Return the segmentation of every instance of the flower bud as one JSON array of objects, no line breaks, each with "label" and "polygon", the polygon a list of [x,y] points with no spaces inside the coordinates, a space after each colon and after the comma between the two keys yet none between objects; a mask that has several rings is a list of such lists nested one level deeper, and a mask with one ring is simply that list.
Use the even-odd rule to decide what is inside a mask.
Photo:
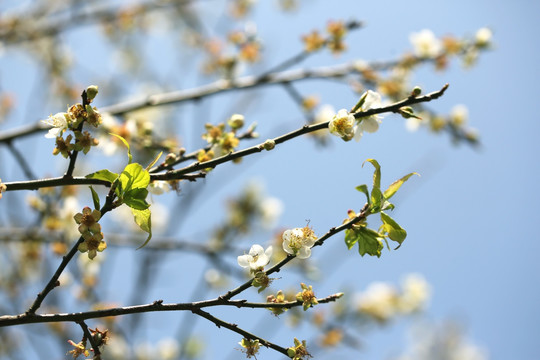
[{"label": "flower bud", "polygon": [[269,139],[264,142],[263,146],[265,150],[269,151],[275,148],[275,141],[271,139]]},{"label": "flower bud", "polygon": [[244,116],[240,114],[233,114],[229,119],[227,122],[227,123],[231,128],[231,129],[235,130],[240,128],[243,127],[244,123]]},{"label": "flower bud", "polygon": [[421,94],[422,90],[419,86],[415,86],[412,91],[411,95],[415,97],[419,96]]},{"label": "flower bud", "polygon": [[98,93],[98,86],[96,85],[92,85],[88,87],[87,88],[86,90],[87,100],[90,102],[95,98]]}]

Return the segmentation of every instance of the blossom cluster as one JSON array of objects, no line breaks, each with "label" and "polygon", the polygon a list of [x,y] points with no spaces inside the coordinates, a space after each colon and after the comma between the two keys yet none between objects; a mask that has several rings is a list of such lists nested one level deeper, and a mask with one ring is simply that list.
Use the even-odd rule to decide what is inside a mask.
[{"label": "blossom cluster", "polygon": [[84,240],[78,247],[78,250],[83,253],[88,252],[88,256],[90,259],[94,259],[98,251],[102,252],[107,246],[103,239],[103,234],[101,231],[101,226],[98,222],[101,216],[101,212],[98,210],[92,210],[88,207],[84,207],[81,213],[77,213],[74,217],[74,219],[79,226],[79,231]]},{"label": "blossom cluster", "polygon": [[329,36],[325,39],[317,30],[313,30],[312,32],[302,37],[305,51],[310,52],[316,51],[326,46],[334,53],[337,54],[343,52],[346,48],[344,41],[344,38],[347,32],[347,27],[343,21],[329,21],[326,30]]},{"label": "blossom cluster", "polygon": [[221,123],[217,125],[205,124],[206,131],[202,136],[203,139],[207,141],[210,147],[209,149],[201,149],[197,156],[198,161],[202,162],[211,160],[216,157],[233,152],[239,144],[239,139],[236,132],[244,126],[244,116],[240,114],[234,114],[227,120],[227,124]]},{"label": "blossom cluster", "polygon": [[368,316],[379,322],[385,322],[391,319],[394,315],[401,314],[408,314],[416,312],[422,309],[429,299],[430,293],[429,285],[421,275],[415,274],[410,274],[403,281],[401,291],[389,284],[381,282],[377,282],[373,283],[358,297],[357,308],[360,313]]},{"label": "blossom cluster", "polygon": [[382,115],[375,114],[358,118],[354,117],[356,112],[364,112],[371,109],[381,108],[381,95],[369,89],[361,98],[351,113],[345,109],[339,110],[337,114],[334,115],[330,121],[328,126],[331,133],[342,138],[345,141],[349,141],[354,138],[357,142],[360,140],[364,132],[373,133],[377,131],[381,122]]},{"label": "blossom cluster", "polygon": [[[101,123],[101,115],[98,110],[89,104],[97,94],[97,86],[90,86],[85,91],[87,104],[84,105],[80,103],[70,106],[66,112],[60,112],[49,116],[48,120],[42,120],[43,123],[51,127],[45,137],[56,139],[56,145],[53,151],[53,155],[61,154],[65,159],[69,156],[73,150],[77,151],[81,151],[86,155],[92,146],[97,146],[99,141],[91,136],[88,131],[82,131],[83,123],[87,123],[97,128]],[[63,135],[66,130],[72,130],[74,135],[70,134],[64,138]]]}]

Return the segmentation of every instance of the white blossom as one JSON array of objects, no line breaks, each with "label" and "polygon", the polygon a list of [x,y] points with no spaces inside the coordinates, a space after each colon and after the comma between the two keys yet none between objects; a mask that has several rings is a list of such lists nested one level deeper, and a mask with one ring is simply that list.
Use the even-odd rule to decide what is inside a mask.
[{"label": "white blossom", "polygon": [[408,274],[402,284],[402,293],[399,299],[399,309],[404,313],[411,313],[422,309],[428,301],[430,297],[430,289],[429,285],[423,276],[419,274]]},{"label": "white blossom", "polygon": [[311,229],[307,227],[303,228],[296,228],[287,230],[283,233],[282,238],[283,242],[282,244],[284,251],[301,259],[305,259],[310,257],[311,253],[311,248],[317,240],[317,238]]},{"label": "white blossom", "polygon": [[156,195],[160,195],[170,190],[170,187],[167,181],[158,180],[150,183],[148,187],[148,191],[153,194]]},{"label": "white blossom", "polygon": [[273,197],[264,198],[260,204],[260,208],[263,225],[266,228],[270,228],[274,226],[278,219],[281,215],[283,211],[283,203],[280,199]]},{"label": "white blossom", "polygon": [[248,254],[238,256],[237,260],[239,265],[244,268],[248,268],[248,267],[252,270],[257,270],[262,268],[269,263],[273,250],[271,245],[266,250],[260,245],[257,244],[252,246]]},{"label": "white blossom", "polygon": [[463,126],[461,125],[467,124],[466,123],[468,119],[468,110],[466,106],[461,104],[460,104],[453,107],[450,113],[450,119],[452,123],[458,126]]},{"label": "white blossom", "polygon": [[483,47],[489,45],[491,41],[492,36],[492,32],[489,28],[483,27],[478,30],[475,35],[476,44],[479,46]]},{"label": "white blossom", "polygon": [[343,140],[347,141],[351,140],[354,136],[355,126],[355,119],[354,115],[350,113],[345,109],[340,109],[337,114],[333,117],[328,126],[331,133],[335,135],[340,136]]},{"label": "white blossom", "polygon": [[437,39],[432,31],[428,29],[424,29],[419,32],[413,33],[408,37],[413,46],[416,55],[422,58],[432,58],[436,57],[441,54],[442,49],[442,45],[439,39]]},{"label": "white blossom", "polygon": [[62,135],[63,131],[68,128],[68,122],[69,116],[66,112],[61,112],[54,115],[50,115],[47,120],[42,120],[42,122],[53,127],[49,131],[45,136],[47,138],[55,138]]},{"label": "white blossom", "polygon": [[[370,116],[360,118],[358,124],[354,130],[354,137],[356,141],[359,141],[363,135],[363,132],[373,133],[377,131],[381,122],[383,115],[375,114]],[[380,94],[371,90],[368,90],[363,104],[360,110],[362,111],[366,111],[370,109],[381,108],[381,98]]]},{"label": "white blossom", "polygon": [[320,106],[314,117],[314,123],[321,123],[331,121],[336,113],[334,108],[333,106],[328,104],[323,104],[325,105]]}]

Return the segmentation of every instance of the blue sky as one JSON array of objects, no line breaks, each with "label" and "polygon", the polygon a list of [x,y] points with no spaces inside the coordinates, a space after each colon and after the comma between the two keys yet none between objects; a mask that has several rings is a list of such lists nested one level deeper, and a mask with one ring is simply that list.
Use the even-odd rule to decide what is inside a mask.
[{"label": "blue sky", "polygon": [[[432,109],[447,114],[455,104],[464,104],[469,108],[470,125],[479,130],[482,146],[476,150],[464,145],[453,146],[447,137],[420,131],[412,133],[406,131],[402,117],[387,114],[378,133],[366,135],[360,142],[345,143],[335,138],[330,147],[321,150],[310,141],[289,142],[273,151],[244,161],[241,172],[232,164],[216,170],[205,182],[205,187],[218,186],[223,177],[231,180],[218,187],[190,218],[194,225],[204,224],[204,214],[220,209],[229,194],[238,192],[249,179],[262,179],[267,193],[284,200],[285,210],[279,224],[288,227],[304,226],[306,218],[320,235],[341,222],[349,208],[359,209],[365,199],[353,187],[371,181],[372,168],[360,166],[366,158],[376,158],[382,166],[383,185],[415,170],[422,176],[411,179],[396,196],[394,217],[408,232],[408,238],[398,251],[384,252],[380,259],[360,257],[353,251],[348,254],[339,235],[325,253],[321,249],[313,257],[328,275],[318,289],[322,293],[338,292],[342,284],[354,282],[359,291],[372,281],[399,282],[404,274],[415,272],[422,273],[431,285],[433,296],[425,318],[438,323],[453,318],[464,326],[468,338],[487,352],[490,359],[538,359],[540,355],[535,339],[540,330],[540,296],[537,255],[540,249],[535,227],[539,220],[537,186],[539,177],[537,136],[540,131],[540,122],[534,110],[538,95],[540,53],[537,39],[540,2],[468,1],[361,2],[359,1],[303,1],[299,13],[268,17],[274,2],[261,0],[253,17],[270,58],[267,65],[275,64],[298,51],[300,35],[314,28],[322,29],[329,19],[356,19],[365,21],[366,27],[350,35],[347,42],[350,50],[339,58],[322,54],[310,59],[305,66],[344,62],[352,59],[383,60],[394,58],[411,48],[408,34],[429,27],[436,35],[473,35],[478,28],[487,26],[494,31],[494,50],[482,55],[474,68],[466,70],[454,62],[446,73],[434,73],[428,65],[415,75],[414,81],[426,91],[435,91],[448,82],[451,86],[443,98],[430,104]],[[294,104],[281,89],[270,88],[246,116],[259,122],[262,138],[300,127],[303,119]],[[406,346],[406,323],[399,323],[390,330],[370,337],[364,355],[372,360],[399,354]],[[299,84],[298,89],[305,94],[318,93],[322,102],[332,104],[336,109],[350,108],[356,99],[346,88],[325,82],[314,81]],[[0,62],[15,72],[0,71],[5,86],[23,95],[31,93],[15,79],[34,77],[30,61],[24,60],[15,67],[13,58],[5,56]],[[90,70],[86,65],[74,70],[75,80],[95,83],[107,69],[104,64]],[[173,65],[171,58],[159,56],[160,39],[150,43],[147,56],[156,61],[156,73]],[[179,299],[175,291],[161,283],[144,300],[149,301],[159,297],[174,301]],[[237,336],[198,323],[200,333],[211,329],[213,335],[223,337],[223,346],[228,349]],[[233,108],[227,95],[214,102],[211,114],[216,118]],[[163,336],[155,322],[168,319],[165,314],[146,318],[151,339]],[[116,258],[125,259],[125,269],[135,268],[140,255],[124,249]],[[33,120],[58,109],[25,110]],[[177,74],[184,84],[205,83],[202,79]],[[181,275],[174,283],[179,287],[190,278]],[[172,260],[164,268],[174,271],[179,265]],[[254,236],[254,242],[265,243],[269,238]],[[252,323],[238,314],[238,324]],[[258,359],[274,358],[267,350]],[[22,111],[14,123],[26,121]],[[2,158],[11,160],[6,150],[1,150]],[[201,143],[187,139],[187,144],[194,146]],[[220,352],[212,348],[209,357]],[[122,281],[119,273],[112,281]],[[112,298],[122,298],[111,291]],[[117,265],[107,265],[118,271]]]}]

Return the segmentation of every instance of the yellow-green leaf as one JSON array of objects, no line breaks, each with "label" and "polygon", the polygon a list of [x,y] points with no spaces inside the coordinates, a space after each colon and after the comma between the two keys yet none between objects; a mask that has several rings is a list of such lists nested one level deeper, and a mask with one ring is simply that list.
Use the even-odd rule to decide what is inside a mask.
[{"label": "yellow-green leaf", "polygon": [[152,166],[154,166],[162,155],[163,154],[163,150],[162,152],[160,152],[157,156],[146,168],[147,172]]},{"label": "yellow-green leaf", "polygon": [[387,190],[384,191],[383,195],[386,199],[390,199],[399,189],[403,184],[404,182],[408,180],[411,176],[416,175],[420,176],[418,173],[414,172],[408,174],[397,180],[390,185]]},{"label": "yellow-green leaf", "polygon": [[368,188],[366,184],[363,184],[358,186],[357,185],[356,190],[357,190],[365,194],[369,205],[370,203],[370,197]]},{"label": "yellow-green leaf", "polygon": [[111,135],[116,137],[120,140],[121,140],[123,144],[127,147],[128,161],[128,163],[129,165],[132,161],[132,155],[130,151],[130,147],[128,142],[121,136],[113,133],[108,133]]},{"label": "yellow-green leaf", "polygon": [[359,248],[358,250],[361,256],[363,256],[366,254],[379,257],[381,256],[381,252],[383,248],[382,237],[379,233],[371,229],[365,228],[361,228],[357,231],[358,239],[358,244]]},{"label": "yellow-green leaf", "polygon": [[373,177],[373,187],[375,188],[379,188],[380,190],[381,173],[380,166],[378,162],[374,159],[367,159],[364,163],[365,165],[365,162],[369,162],[373,165],[375,169]]},{"label": "yellow-green leaf", "polygon": [[98,195],[95,190],[94,190],[92,186],[89,186],[89,187],[91,191],[93,201],[94,205],[94,207],[96,210],[100,210],[100,200]]},{"label": "yellow-green leaf", "polygon": [[383,224],[381,227],[382,231],[385,232],[390,239],[399,243],[398,247],[395,249],[399,248],[405,239],[407,235],[406,231],[394,220],[390,216],[383,212],[380,213]]},{"label": "yellow-green leaf", "polygon": [[136,208],[134,209],[142,210],[146,209],[150,206],[145,200],[148,194],[148,190],[144,188],[136,188],[128,191],[124,193],[123,198],[123,202],[131,208]]},{"label": "yellow-green leaf", "polygon": [[85,176],[86,178],[90,178],[95,179],[108,181],[108,182],[112,183],[118,178],[118,174],[112,172],[107,169],[103,169]]},{"label": "yellow-green leaf", "polygon": [[148,233],[148,236],[144,243],[136,249],[139,249],[147,245],[150,240],[152,236],[151,225],[151,213],[150,209],[139,210],[134,208],[130,208],[134,216],[135,223],[144,231]]},{"label": "yellow-green leaf", "polygon": [[150,179],[150,175],[147,170],[143,169],[141,165],[137,163],[132,163],[127,165],[123,171],[120,176],[120,180],[122,191],[125,193],[133,189],[140,188],[145,188],[149,185]]}]

